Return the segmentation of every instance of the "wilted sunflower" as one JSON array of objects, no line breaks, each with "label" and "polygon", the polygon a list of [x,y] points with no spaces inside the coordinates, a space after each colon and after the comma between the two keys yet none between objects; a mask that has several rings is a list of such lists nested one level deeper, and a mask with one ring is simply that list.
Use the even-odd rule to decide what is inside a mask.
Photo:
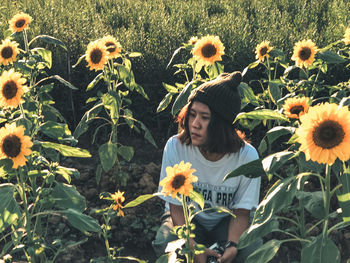
[{"label": "wilted sunflower", "polygon": [[221,57],[224,53],[224,47],[218,36],[212,36],[208,35],[208,36],[203,37],[196,42],[192,51],[194,58],[206,65],[212,65],[214,62],[223,60],[221,58]]},{"label": "wilted sunflower", "polygon": [[18,43],[15,42],[8,39],[4,39],[6,40],[3,40],[1,45],[0,46],[0,64],[7,65],[16,61],[18,53]]},{"label": "wilted sunflower", "polygon": [[299,98],[289,98],[285,101],[284,106],[283,105],[285,115],[290,118],[299,119],[301,115],[302,115],[308,112],[309,106],[309,100],[311,100],[307,97],[301,97]]},{"label": "wilted sunflower", "polygon": [[15,123],[10,124],[5,124],[5,127],[0,128],[0,159],[8,158],[13,161],[13,168],[18,168],[18,166],[24,166],[27,160],[24,158],[32,153],[31,148],[33,144],[29,136],[25,136],[24,133],[25,130],[23,126],[19,126],[17,127]]},{"label": "wilted sunflower", "polygon": [[27,91],[27,87],[22,85],[27,81],[23,78],[22,78],[20,73],[16,72],[12,69],[8,70],[10,71],[4,71],[1,76],[0,79],[0,107],[5,107],[16,108],[22,101],[23,103],[22,95]]},{"label": "wilted sunflower", "polygon": [[269,56],[269,52],[274,48],[270,46],[270,42],[268,41],[264,41],[257,45],[256,50],[256,59],[259,59],[261,62],[264,61],[265,57],[268,58]]},{"label": "wilted sunflower", "polygon": [[99,70],[103,70],[104,66],[106,63],[108,59],[108,53],[107,49],[101,41],[93,41],[95,42],[90,42],[87,47],[86,56],[86,60],[88,63],[89,68],[90,66],[90,70],[95,70],[95,71]]},{"label": "wilted sunflower", "polygon": [[174,199],[177,194],[181,194],[187,196],[188,196],[193,187],[192,183],[197,181],[199,179],[192,174],[197,170],[191,169],[191,163],[182,161],[181,160],[180,164],[176,164],[172,167],[170,166],[166,168],[166,172],[167,176],[159,183],[163,188],[162,192],[166,195],[164,196],[171,195]]},{"label": "wilted sunflower", "polygon": [[295,64],[299,67],[303,67],[307,68],[309,66],[313,64],[315,55],[317,52],[317,47],[313,41],[309,40],[302,40],[304,41],[300,41],[295,44],[294,49],[293,55],[291,59],[297,63]]},{"label": "wilted sunflower", "polygon": [[114,58],[118,56],[120,54],[121,50],[121,46],[119,42],[112,36],[109,35],[102,38],[101,41],[103,44],[107,49],[109,58]]},{"label": "wilted sunflower", "polygon": [[118,210],[118,216],[124,216],[124,212],[122,210],[123,207],[122,204],[125,200],[124,193],[126,192],[120,192],[118,189],[118,192],[113,193],[115,194],[111,194],[112,199],[115,201],[115,205],[113,206],[113,210]]},{"label": "wilted sunflower", "polygon": [[32,17],[30,15],[20,12],[22,13],[17,14],[14,16],[12,18],[9,22],[9,27],[12,32],[20,32],[28,28],[28,26],[31,22],[32,21]]},{"label": "wilted sunflower", "polygon": [[342,161],[348,161],[350,157],[350,112],[347,107],[339,107],[335,104],[324,103],[310,108],[308,112],[300,117],[301,125],[296,131],[298,137],[298,141],[301,145],[300,150],[304,152],[307,160],[311,160],[320,163],[332,165],[338,157]]},{"label": "wilted sunflower", "polygon": [[349,45],[350,43],[350,28],[348,28],[345,30],[344,39],[343,40],[346,45]]}]

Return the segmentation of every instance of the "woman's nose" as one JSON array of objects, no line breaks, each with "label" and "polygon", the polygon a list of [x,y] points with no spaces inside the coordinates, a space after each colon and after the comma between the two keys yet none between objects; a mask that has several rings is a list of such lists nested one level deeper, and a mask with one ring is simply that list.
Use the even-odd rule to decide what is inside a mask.
[{"label": "woman's nose", "polygon": [[193,121],[192,125],[196,128],[200,128],[201,124],[200,126],[200,120],[198,116],[196,116]]}]

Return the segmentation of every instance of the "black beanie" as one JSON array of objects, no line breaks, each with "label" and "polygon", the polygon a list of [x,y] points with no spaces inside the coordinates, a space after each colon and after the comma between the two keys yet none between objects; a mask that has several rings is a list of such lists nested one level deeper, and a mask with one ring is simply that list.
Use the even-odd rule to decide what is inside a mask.
[{"label": "black beanie", "polygon": [[221,116],[222,118],[232,124],[240,110],[241,106],[241,99],[238,90],[238,86],[242,79],[242,74],[238,71],[230,73],[224,73],[220,74],[217,78],[208,82],[204,83],[194,90],[190,96],[188,100],[189,102],[198,101],[203,103],[209,106],[210,110],[215,112]]}]

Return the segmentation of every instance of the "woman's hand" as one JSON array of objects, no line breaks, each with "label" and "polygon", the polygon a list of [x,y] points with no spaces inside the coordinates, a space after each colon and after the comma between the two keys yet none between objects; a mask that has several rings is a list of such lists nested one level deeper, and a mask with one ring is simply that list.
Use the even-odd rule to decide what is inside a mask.
[{"label": "woman's hand", "polygon": [[217,258],[221,258],[219,257],[223,256],[213,250],[206,248],[204,253],[203,253],[196,255],[195,254],[194,262],[197,263],[206,263],[207,261],[207,257],[209,256],[213,256]]},{"label": "woman's hand", "polygon": [[236,256],[238,252],[237,248],[235,247],[229,247],[225,249],[224,254],[220,257],[218,258],[217,262],[220,263],[231,263]]}]

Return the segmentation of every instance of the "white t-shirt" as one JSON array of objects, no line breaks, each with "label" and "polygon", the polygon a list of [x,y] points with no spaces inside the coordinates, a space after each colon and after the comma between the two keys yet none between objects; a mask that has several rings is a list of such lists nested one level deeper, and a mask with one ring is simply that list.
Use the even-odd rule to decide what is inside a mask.
[{"label": "white t-shirt", "polygon": [[[244,164],[259,158],[257,152],[253,146],[247,143],[241,148],[239,152],[224,155],[219,161],[209,161],[202,155],[197,146],[182,144],[175,134],[168,141],[164,149],[160,179],[161,180],[166,177],[166,167],[175,165],[182,161],[191,163],[193,168],[197,170],[193,174],[198,177],[198,181],[193,183],[194,189],[199,189],[203,196],[205,201],[205,208],[217,206],[222,206],[226,207],[232,211],[239,208],[244,209],[251,210],[256,208],[259,200],[260,182],[260,177],[253,179],[243,176],[234,177],[222,182],[225,175]],[[210,210],[207,212],[200,212],[196,218],[199,223],[209,230],[213,228],[218,222],[228,214],[224,213],[219,213],[214,210]],[[166,201],[166,205],[165,209],[169,210],[169,203],[177,205],[182,205],[179,201],[169,196],[161,196],[159,197]],[[160,185],[158,191],[161,192],[162,188]]]}]

